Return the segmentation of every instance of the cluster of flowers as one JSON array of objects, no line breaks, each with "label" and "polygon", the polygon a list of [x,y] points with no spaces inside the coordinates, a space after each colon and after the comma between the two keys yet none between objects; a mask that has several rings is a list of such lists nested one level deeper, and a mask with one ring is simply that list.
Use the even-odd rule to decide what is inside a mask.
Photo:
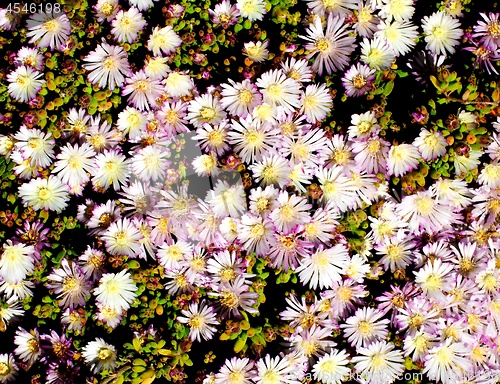
[{"label": "cluster of flowers", "polygon": [[[80,331],[86,326],[85,305],[94,298],[97,309],[93,320],[113,329],[119,326],[138,295],[132,275],[127,271],[107,272],[107,258],[116,256],[157,262],[164,269],[163,286],[171,296],[201,290],[204,297],[191,300],[176,319],[189,327],[192,342],[212,339],[220,322],[250,314],[258,316],[259,294],[253,285],[256,275],[248,272],[251,257],[260,258],[279,273],[296,273],[301,284],[315,293],[307,298],[290,295],[278,317],[293,329],[284,339],[287,348],[277,356],[228,358],[219,371],[208,374],[203,383],[302,383],[308,374],[324,383],[340,383],[356,371],[359,382],[391,383],[404,373],[406,356],[432,380],[456,384],[462,376],[482,378],[486,372],[500,369],[500,243],[496,231],[500,213],[500,120],[491,124],[492,141],[480,149],[454,154],[454,179],[438,178],[430,187],[402,197],[391,195],[389,182],[447,154],[449,144],[440,129],[423,127],[411,143],[392,144],[385,139],[376,109],[353,114],[345,134],[327,134],[321,125],[333,108],[333,93],[320,76],[346,70],[359,39],[359,61],[339,77],[348,97],[360,97],[371,90],[378,74],[415,47],[419,33],[412,21],[415,8],[412,0],[353,1],[308,1],[311,20],[302,39],[308,53],[303,57],[290,57],[253,78],[216,84],[201,92],[187,71],[171,70],[169,61],[183,41],[171,26],[153,28],[145,43],[152,55],[134,72],[123,44],[136,42],[147,22],[142,13],[154,5],[152,0],[99,0],[93,9],[97,21],[110,24],[113,43],[103,40],[83,59],[88,81],[97,88],[120,89],[127,102],[113,123],[82,108],[70,108],[62,137],[55,139],[49,131],[23,125],[14,134],[0,135],[0,153],[15,164],[14,172],[21,181],[17,194],[25,206],[60,213],[73,201],[86,200],[78,206],[77,220],[88,228],[93,244],[76,259],[65,258],[46,278],[46,287],[53,292],[64,310],[60,320],[65,330]],[[466,35],[460,27],[461,1],[454,0],[420,22],[430,59],[437,67],[465,38],[478,64],[493,74],[499,57],[500,25],[497,13],[486,14]],[[2,247],[0,262],[1,319],[8,327],[26,312],[18,301],[33,296],[33,276],[49,243],[42,221],[27,222]],[[31,15],[26,26],[32,47],[22,47],[14,57],[15,68],[6,77],[11,98],[32,105],[43,86],[44,49],[65,51],[72,25],[64,12]],[[14,352],[0,355],[0,382],[14,379],[18,369],[40,361],[48,365],[46,383],[61,383],[60,366],[73,371],[74,347],[66,335],[17,328]],[[198,176],[213,178],[215,186],[197,200],[174,166],[173,144],[182,151],[182,138],[192,130],[201,152],[189,165]],[[261,20],[267,9],[264,0],[223,1],[211,11],[214,24],[228,27],[242,19]],[[116,368],[119,349],[99,337],[79,350],[94,374]],[[347,215],[372,207],[368,231],[357,253],[339,228]],[[404,281],[370,301],[368,283],[391,274]],[[244,45],[244,53],[255,63],[265,62],[269,56],[267,41]],[[458,124],[471,131],[481,124],[474,112],[457,110]],[[0,28],[13,31],[21,20],[16,14],[0,12]],[[234,182],[220,166],[235,170],[244,169],[251,179]],[[101,203],[86,197],[88,191],[116,196]],[[470,185],[461,177],[475,169],[478,185]],[[337,335],[347,339],[340,347],[334,339]],[[479,159],[485,154],[491,161],[483,166]],[[319,187],[312,195],[312,183]]]}]

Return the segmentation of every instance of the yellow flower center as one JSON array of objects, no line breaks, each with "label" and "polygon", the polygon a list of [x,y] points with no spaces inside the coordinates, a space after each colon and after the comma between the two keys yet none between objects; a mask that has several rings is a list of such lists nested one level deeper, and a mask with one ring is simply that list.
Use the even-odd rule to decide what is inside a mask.
[{"label": "yellow flower center", "polygon": [[188,324],[190,327],[195,328],[201,328],[204,324],[204,318],[198,314],[195,314],[189,319]]},{"label": "yellow flower center", "polygon": [[239,299],[237,294],[229,290],[223,290],[220,297],[220,301],[223,307],[224,306],[233,309],[237,307],[239,304]]},{"label": "yellow flower center", "polygon": [[500,36],[500,23],[496,21],[491,21],[487,26],[487,30],[489,35],[494,38],[499,38]]},{"label": "yellow flower center", "polygon": [[224,142],[225,134],[224,136],[223,132],[216,130],[209,132],[207,136],[207,140],[214,146],[218,146],[223,144]]},{"label": "yellow flower center", "polygon": [[115,237],[115,241],[118,246],[122,247],[128,244],[129,240],[127,234],[124,232],[121,231],[117,233]]},{"label": "yellow flower center", "polygon": [[366,79],[360,74],[358,74],[354,76],[352,80],[352,83],[356,89],[360,89],[364,87],[367,83]]},{"label": "yellow flower center", "polygon": [[7,376],[10,372],[10,368],[6,363],[2,362],[0,362],[0,375],[3,376]]},{"label": "yellow flower center", "polygon": [[376,157],[381,147],[381,145],[380,140],[376,139],[370,139],[368,144],[366,148],[369,155],[373,157]]},{"label": "yellow flower center", "polygon": [[319,53],[324,53],[330,50],[331,44],[331,42],[326,38],[321,38],[317,40],[316,45],[317,50],[321,52]]},{"label": "yellow flower center", "polygon": [[418,213],[423,216],[428,216],[433,212],[434,208],[434,200],[431,198],[427,196],[420,196],[415,199],[415,200],[414,204],[417,209]]},{"label": "yellow flower center", "polygon": [[103,65],[107,70],[111,70],[116,68],[117,67],[115,59],[113,57],[109,57],[104,60]]},{"label": "yellow flower center", "polygon": [[243,89],[239,91],[238,96],[240,102],[247,104],[251,103],[254,99],[253,93],[248,89]]},{"label": "yellow flower center", "polygon": [[266,92],[270,97],[274,99],[278,99],[282,98],[284,93],[282,87],[278,84],[273,84],[269,85]]},{"label": "yellow flower center", "polygon": [[49,189],[45,187],[42,187],[38,189],[37,194],[38,198],[43,201],[48,201],[53,195],[52,191]]},{"label": "yellow flower center", "polygon": [[351,300],[352,296],[352,290],[348,287],[342,286],[337,289],[336,295],[338,299],[342,302],[346,302]]},{"label": "yellow flower center", "polygon": [[106,4],[103,4],[100,10],[101,13],[106,16],[110,16],[112,13],[114,8],[112,4],[108,3],[104,3]]},{"label": "yellow flower center", "polygon": [[101,347],[103,348],[100,348],[98,353],[97,356],[100,360],[106,360],[110,358],[113,354],[113,353],[110,349],[106,347]]},{"label": "yellow flower center", "polygon": [[371,335],[373,331],[373,325],[369,322],[365,320],[361,320],[358,324],[357,328],[359,333],[363,336],[365,337]]},{"label": "yellow flower center", "polygon": [[58,28],[59,24],[57,20],[53,19],[53,20],[48,21],[44,23],[44,27],[46,31],[51,32],[55,32]]},{"label": "yellow flower center", "polygon": [[81,282],[78,278],[74,277],[69,277],[64,280],[63,285],[63,291],[66,292],[78,292],[81,288]]},{"label": "yellow flower center", "polygon": [[359,132],[362,134],[365,134],[371,130],[373,124],[371,122],[365,121],[363,121],[359,123],[357,127]]}]

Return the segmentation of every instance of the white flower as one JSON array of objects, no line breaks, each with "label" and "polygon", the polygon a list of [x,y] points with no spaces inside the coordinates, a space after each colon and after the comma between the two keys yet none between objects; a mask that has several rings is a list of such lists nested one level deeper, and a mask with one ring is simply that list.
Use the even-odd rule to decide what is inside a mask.
[{"label": "white flower", "polygon": [[459,44],[459,40],[462,36],[463,32],[460,28],[460,22],[442,11],[438,11],[429,16],[425,16],[422,20],[422,26],[427,44],[425,49],[429,49],[432,53],[445,55],[447,52],[451,54],[455,53],[455,46]]},{"label": "white flower", "polygon": [[412,25],[410,22],[405,22],[395,21],[391,23],[382,21],[377,27],[379,31],[375,33],[375,36],[382,36],[393,50],[396,56],[404,55],[410,51],[415,46],[417,37],[418,37],[417,27]]},{"label": "white flower", "polygon": [[36,210],[45,209],[60,212],[65,208],[68,202],[68,188],[57,177],[50,175],[48,179],[39,178],[33,179],[28,183],[25,183],[19,187],[19,196],[22,200],[25,206],[32,206]]},{"label": "white flower", "polygon": [[320,169],[315,173],[323,193],[322,200],[328,203],[342,212],[345,212],[355,205],[357,200],[356,189],[354,182],[345,176],[342,167],[335,165],[329,169],[323,168]]},{"label": "white flower", "polygon": [[34,271],[34,261],[33,254],[35,250],[32,245],[26,245],[22,243],[14,244],[11,240],[7,240],[0,251],[1,252],[0,261],[0,277],[8,283],[11,284],[17,284],[26,278],[26,276]]},{"label": "white flower", "polygon": [[292,78],[302,83],[306,82],[310,82],[312,78],[312,68],[308,65],[308,61],[303,59],[298,60],[294,57],[291,57],[286,60],[280,62],[281,68],[287,77]]},{"label": "white flower", "polygon": [[296,374],[297,369],[286,356],[282,357],[278,356],[272,359],[268,353],[265,357],[258,360],[256,365],[257,371],[256,375],[253,380],[257,384],[273,384],[277,383],[296,384],[303,383],[299,379]]},{"label": "white flower", "polygon": [[289,181],[290,169],[289,161],[284,157],[277,155],[270,155],[272,156],[267,156],[261,161],[250,166],[256,181],[261,181],[263,186],[274,185],[278,185],[281,187],[285,186]]},{"label": "white flower", "polygon": [[189,336],[191,340],[201,342],[201,337],[205,340],[209,340],[213,338],[213,334],[218,330],[213,326],[219,324],[216,318],[216,314],[211,306],[205,304],[205,300],[200,303],[190,303],[188,310],[181,310],[181,313],[185,316],[178,316],[176,321],[186,324],[190,327],[190,331]]},{"label": "white flower", "polygon": [[258,20],[262,20],[264,15],[267,11],[266,10],[266,2],[263,0],[237,0],[236,5],[242,17],[246,18],[251,21]]},{"label": "white flower", "polygon": [[82,356],[87,364],[90,365],[94,373],[98,373],[104,370],[113,370],[116,365],[116,357],[117,359],[116,349],[114,346],[107,343],[101,338],[96,338],[95,340],[88,343],[82,350]]},{"label": "white flower", "polygon": [[44,13],[38,12],[31,15],[27,23],[28,32],[26,36],[31,38],[29,42],[35,44],[40,48],[50,47],[52,49],[62,50],[63,46],[69,38],[71,31],[71,25],[69,20],[65,13],[59,13],[52,11],[53,12]]},{"label": "white flower", "polygon": [[40,339],[39,334],[36,328],[29,332],[21,327],[19,327],[14,338],[14,343],[16,346],[14,353],[24,362],[29,364],[33,364],[41,354],[41,350]]},{"label": "white flower", "polygon": [[131,304],[137,296],[137,288],[129,273],[125,269],[117,274],[113,273],[107,273],[103,275],[99,282],[98,286],[94,291],[97,300],[101,305],[109,307],[115,311],[120,312],[129,308]]},{"label": "white flower", "polygon": [[347,377],[351,371],[347,365],[349,362],[349,355],[343,350],[332,349],[329,353],[321,357],[313,367],[314,379],[320,381],[325,384],[339,384],[344,381],[344,377]]},{"label": "white flower", "polygon": [[8,89],[11,97],[18,101],[27,102],[34,98],[42,88],[45,83],[45,80],[41,79],[42,73],[35,69],[22,65],[7,75],[7,80],[9,83]]},{"label": "white flower", "polygon": [[413,145],[418,148],[420,152],[423,159],[428,161],[430,160],[434,160],[437,158],[446,154],[446,150],[447,142],[442,133],[438,131],[431,132],[424,128],[421,128],[421,131],[418,137],[414,140]]},{"label": "white flower", "polygon": [[61,300],[59,306],[73,308],[77,306],[85,306],[86,301],[90,295],[90,285],[79,266],[72,262],[70,263],[65,257],[61,262],[60,268],[56,269],[49,275],[47,277],[50,283],[46,287],[53,290],[60,300]]},{"label": "white flower", "polygon": [[158,145],[150,145],[141,149],[131,158],[130,167],[133,173],[141,180],[154,182],[159,179],[163,179],[168,168],[168,162],[166,159],[169,153],[160,146]]},{"label": "white flower", "polygon": [[256,83],[261,90],[264,102],[268,103],[273,106],[282,106],[285,112],[292,112],[296,108],[300,107],[300,84],[295,80],[291,78],[287,78],[281,69],[276,69],[263,73]]},{"label": "white flower", "polygon": [[308,284],[310,288],[315,289],[318,287],[321,289],[326,288],[331,288],[335,282],[340,282],[349,264],[349,256],[346,247],[340,243],[330,248],[324,249],[321,245],[315,253],[308,257],[302,259],[299,266],[295,271],[299,274],[300,280],[303,284]]},{"label": "white flower", "polygon": [[5,383],[9,381],[14,380],[16,375],[18,371],[18,367],[16,363],[13,355],[5,353],[0,355],[0,382]]},{"label": "white flower", "polygon": [[369,384],[388,384],[393,383],[405,370],[403,363],[404,359],[400,350],[394,350],[394,345],[385,341],[378,341],[371,344],[366,348],[358,348],[359,355],[352,358],[351,362],[355,363],[355,369]]},{"label": "white flower", "polygon": [[142,15],[137,8],[131,7],[128,11],[120,10],[115,17],[115,18],[111,23],[113,27],[111,31],[115,38],[119,43],[126,43],[124,42],[132,43],[137,39],[139,31],[143,29],[147,23],[143,18]]},{"label": "white flower", "polygon": [[361,347],[366,347],[375,341],[380,341],[385,339],[388,334],[388,325],[390,321],[387,319],[382,319],[385,313],[370,307],[357,308],[354,315],[346,319],[344,324],[340,324],[340,328],[344,329],[344,334],[353,347],[354,347],[359,351]]},{"label": "white flower", "polygon": [[40,72],[44,67],[44,57],[37,48],[22,47],[17,53],[16,57],[14,61],[16,66],[20,66],[24,65],[32,68]]},{"label": "white flower", "polygon": [[436,346],[431,349],[425,358],[425,362],[423,372],[432,380],[440,381],[444,384],[455,384],[463,377],[467,375],[472,366],[471,362],[469,358],[470,350],[462,343],[452,343],[452,339],[448,338],[447,340]]},{"label": "white flower", "polygon": [[444,293],[452,290],[452,277],[450,273],[453,269],[453,265],[448,263],[444,263],[438,258],[433,261],[429,260],[425,266],[416,272],[414,272],[415,276],[415,281],[422,289],[425,294],[437,300],[444,300]]},{"label": "white flower", "polygon": [[123,97],[130,94],[127,101],[132,104],[138,109],[142,111],[146,110],[148,111],[152,108],[156,108],[156,99],[162,94],[163,90],[159,80],[152,79],[147,76],[144,71],[139,71],[126,80],[127,85],[123,88],[122,93]]},{"label": "white flower", "polygon": [[98,0],[96,5],[93,6],[95,11],[98,23],[102,23],[105,19],[110,23],[114,18],[119,10],[119,0]]},{"label": "white flower", "polygon": [[128,0],[131,5],[136,7],[141,11],[147,10],[148,9],[154,5],[154,1],[159,1],[157,0]]},{"label": "white flower", "polygon": [[407,144],[401,144],[397,145],[393,145],[389,151],[389,154],[387,163],[388,175],[393,175],[397,177],[400,177],[418,167],[420,157],[417,149],[413,145]]},{"label": "white flower", "polygon": [[164,80],[164,84],[166,89],[167,94],[173,98],[184,96],[189,94],[194,87],[194,83],[190,77],[187,73],[183,73],[176,71],[174,71],[169,73],[168,77]]},{"label": "white flower", "polygon": [[327,0],[305,0],[308,1],[308,7],[311,11],[311,13],[322,17],[323,16],[331,14],[335,16],[339,15],[340,16],[344,17],[350,14],[350,10],[355,9],[357,4],[357,0],[333,0],[335,1]]},{"label": "white flower", "polygon": [[133,223],[127,218],[122,218],[119,220],[112,223],[102,236],[102,240],[104,240],[108,252],[114,255],[126,255],[132,258],[140,253],[141,244],[140,241],[143,237],[141,233]]},{"label": "white flower", "polygon": [[178,35],[171,26],[167,26],[160,29],[158,26],[153,29],[151,34],[147,43],[147,48],[152,51],[155,56],[160,56],[162,51],[166,56],[176,51],[176,48],[181,46],[182,41]]},{"label": "white flower", "polygon": [[262,100],[262,95],[258,92],[257,88],[250,80],[246,79],[239,83],[236,83],[230,79],[228,80],[230,84],[225,83],[221,84],[222,89],[220,104],[231,114],[240,117],[240,119],[245,118],[257,106],[261,104]]},{"label": "white flower", "polygon": [[216,217],[219,218],[228,216],[237,217],[246,209],[245,192],[242,185],[240,184],[230,186],[226,181],[219,180],[213,190],[208,192],[206,202],[211,205]]},{"label": "white flower", "polygon": [[222,108],[220,101],[211,94],[206,93],[190,101],[188,108],[187,120],[197,128],[200,128],[205,123],[212,125],[220,124],[226,116],[226,112]]},{"label": "white flower", "polygon": [[306,115],[306,120],[311,123],[321,122],[330,112],[333,104],[331,95],[325,84],[317,85],[319,84],[312,84],[307,86],[305,92],[302,93],[301,98],[302,107],[300,111]]},{"label": "white flower", "polygon": [[370,40],[365,37],[361,43],[361,60],[371,68],[377,70],[381,70],[388,69],[395,58],[394,51],[386,40],[380,36],[374,36],[374,38]]},{"label": "white flower", "polygon": [[106,190],[111,184],[115,190],[119,190],[127,181],[130,173],[127,158],[117,150],[109,150],[105,149],[103,153],[99,153],[95,158],[95,168],[91,171],[92,177],[92,182],[96,188],[100,188]]},{"label": "white flower", "polygon": [[323,32],[323,26],[320,17],[316,17],[307,30],[307,36],[300,36],[308,42],[305,47],[310,53],[306,56],[307,60],[318,54],[311,68],[321,76],[326,68],[326,73],[330,75],[338,70],[342,70],[349,62],[349,56],[355,48],[355,36],[349,36],[349,31],[343,17],[339,16],[335,17],[330,13],[327,20],[326,30]]},{"label": "white flower", "polygon": [[101,88],[108,86],[110,90],[114,90],[115,87],[121,87],[125,81],[125,77],[128,77],[131,73],[130,66],[127,59],[128,57],[127,53],[121,46],[113,46],[104,41],[97,46],[98,47],[82,60],[89,63],[83,63],[82,67],[90,72],[87,77],[90,82],[97,85]]},{"label": "white flower", "polygon": [[54,157],[54,150],[55,142],[50,132],[45,133],[38,129],[29,129],[23,125],[17,133],[12,137],[16,140],[15,147],[22,155],[23,159],[28,160],[31,166],[45,168],[51,165]]},{"label": "white flower", "polygon": [[144,65],[143,70],[148,77],[155,80],[161,80],[166,77],[171,70],[167,63],[169,58],[165,57],[155,56],[153,57],[147,57],[144,61]]},{"label": "white flower", "polygon": [[147,117],[137,109],[129,106],[127,106],[123,111],[118,114],[118,120],[116,123],[117,129],[128,135],[129,139],[134,140],[140,137],[143,129],[147,126]]},{"label": "white flower", "polygon": [[66,183],[71,187],[75,187],[87,183],[90,179],[88,174],[93,166],[93,158],[96,155],[92,147],[88,143],[84,143],[81,145],[75,144],[73,147],[70,143],[61,148],[61,152],[57,156],[57,160],[54,165],[53,173],[58,175],[62,182]]},{"label": "white flower", "polygon": [[415,9],[413,5],[414,1],[412,0],[382,0],[382,2],[379,13],[380,17],[384,18],[389,22],[393,19],[399,22],[407,21],[410,20],[414,13]]},{"label": "white flower", "polygon": [[226,359],[224,364],[216,375],[214,379],[210,384],[251,384],[250,378],[254,377],[255,373],[253,367],[254,369],[254,363],[247,358],[240,358],[234,357],[230,359],[232,360]]},{"label": "white flower", "polygon": [[251,60],[258,63],[263,61],[267,59],[269,55],[269,51],[267,49],[268,41],[263,42],[259,41],[257,42],[252,42],[244,43],[244,48],[243,53]]}]

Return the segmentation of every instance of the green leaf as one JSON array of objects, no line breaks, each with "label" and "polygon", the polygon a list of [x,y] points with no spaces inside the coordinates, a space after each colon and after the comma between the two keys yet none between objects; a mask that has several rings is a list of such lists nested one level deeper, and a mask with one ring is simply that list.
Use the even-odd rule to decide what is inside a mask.
[{"label": "green leaf", "polygon": [[394,88],[394,81],[392,80],[388,82],[385,87],[384,90],[383,94],[386,96],[390,95],[390,94]]},{"label": "green leaf", "polygon": [[242,333],[237,339],[234,345],[234,347],[233,349],[235,353],[238,353],[242,351],[246,344],[247,339],[247,335],[246,333]]},{"label": "green leaf", "polygon": [[145,361],[142,359],[138,358],[134,360],[133,363],[134,366],[145,366],[147,365]]},{"label": "green leaf", "polygon": [[234,32],[236,33],[240,32],[243,28],[243,26],[242,25],[238,23],[239,24],[236,24],[234,28]]},{"label": "green leaf", "polygon": [[140,341],[136,338],[134,338],[132,342],[135,350],[138,352],[140,352],[142,349]]}]

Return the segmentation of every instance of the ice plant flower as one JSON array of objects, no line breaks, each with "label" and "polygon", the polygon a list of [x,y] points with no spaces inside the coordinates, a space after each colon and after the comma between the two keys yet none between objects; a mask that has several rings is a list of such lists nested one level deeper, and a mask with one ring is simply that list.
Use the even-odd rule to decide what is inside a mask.
[{"label": "ice plant flower", "polygon": [[7,80],[9,83],[8,89],[11,97],[18,101],[24,102],[28,102],[34,98],[42,88],[46,80],[41,79],[42,73],[33,68],[22,65],[7,75]]},{"label": "ice plant flower", "polygon": [[455,46],[459,44],[459,40],[462,36],[463,32],[460,28],[460,22],[445,13],[441,11],[437,11],[430,16],[425,16],[422,21],[422,27],[424,32],[426,44],[427,42],[426,48],[435,54],[441,54],[445,55],[447,52],[451,54],[455,53]]},{"label": "ice plant flower", "polygon": [[106,342],[101,338],[96,338],[95,340],[88,343],[82,350],[82,356],[87,364],[90,365],[94,373],[98,373],[104,370],[113,370],[116,365],[116,361],[117,357],[116,348],[112,345]]},{"label": "ice plant flower", "polygon": [[317,16],[307,30],[307,36],[300,36],[307,41],[305,47],[310,53],[305,57],[309,59],[317,55],[312,67],[321,76],[326,69],[326,74],[330,75],[338,70],[342,70],[349,62],[349,57],[355,47],[355,38],[349,35],[349,31],[343,17],[339,16],[335,17],[330,13],[327,20],[326,30],[323,32],[323,26],[320,18]]},{"label": "ice plant flower", "polygon": [[127,59],[128,57],[127,53],[122,47],[110,45],[104,41],[96,47],[97,48],[83,59],[86,63],[81,66],[89,72],[88,79],[92,84],[98,84],[100,88],[104,88],[108,86],[110,90],[114,90],[115,87],[119,87],[123,85],[125,81],[125,77],[128,77],[131,73],[130,66]]},{"label": "ice plant flower", "polygon": [[45,209],[60,212],[67,206],[68,200],[68,187],[61,182],[59,178],[51,175],[48,179],[38,178],[30,180],[30,182],[22,184],[19,188],[19,196],[22,200],[25,206],[31,206],[36,210]]},{"label": "ice plant flower", "polygon": [[151,34],[147,43],[147,48],[152,51],[155,56],[160,56],[162,52],[166,55],[168,55],[176,51],[176,48],[180,46],[182,42],[180,38],[170,25],[162,28],[160,28],[158,26],[153,29]]},{"label": "ice plant flower", "polygon": [[128,309],[137,296],[137,288],[129,273],[125,270],[118,273],[106,273],[100,278],[98,287],[94,291],[95,298],[101,305],[109,307],[119,312]]},{"label": "ice plant flower", "polygon": [[64,45],[68,39],[71,32],[71,26],[70,21],[64,12],[57,12],[53,9],[52,12],[38,12],[31,15],[27,23],[28,32],[26,36],[30,38],[30,43],[34,43],[40,48],[50,47],[52,49],[62,50]]},{"label": "ice plant flower", "polygon": [[0,275],[4,281],[10,284],[17,284],[26,278],[26,276],[34,271],[34,259],[33,257],[34,249],[32,245],[27,245],[20,243],[15,245],[11,240],[7,240],[3,245],[1,250],[0,265]]},{"label": "ice plant flower", "polygon": [[147,23],[142,16],[142,14],[136,7],[132,7],[126,11],[122,10],[119,11],[112,22],[111,21],[112,28],[111,32],[114,36],[116,41],[120,43],[124,43],[126,42],[130,43],[134,42],[137,38],[140,31],[144,28]]},{"label": "ice plant flower", "polygon": [[251,21],[262,20],[264,15],[266,12],[266,4],[264,0],[236,0],[236,6],[239,11],[240,15],[244,18],[246,18]]},{"label": "ice plant flower", "polygon": [[215,326],[220,322],[216,319],[216,315],[212,307],[208,305],[203,300],[200,304],[196,303],[190,303],[188,310],[181,310],[182,316],[178,316],[177,320],[182,323],[187,324],[190,328],[189,338],[193,341],[201,342],[201,337],[205,340],[209,340],[213,338],[213,334],[217,331]]}]

